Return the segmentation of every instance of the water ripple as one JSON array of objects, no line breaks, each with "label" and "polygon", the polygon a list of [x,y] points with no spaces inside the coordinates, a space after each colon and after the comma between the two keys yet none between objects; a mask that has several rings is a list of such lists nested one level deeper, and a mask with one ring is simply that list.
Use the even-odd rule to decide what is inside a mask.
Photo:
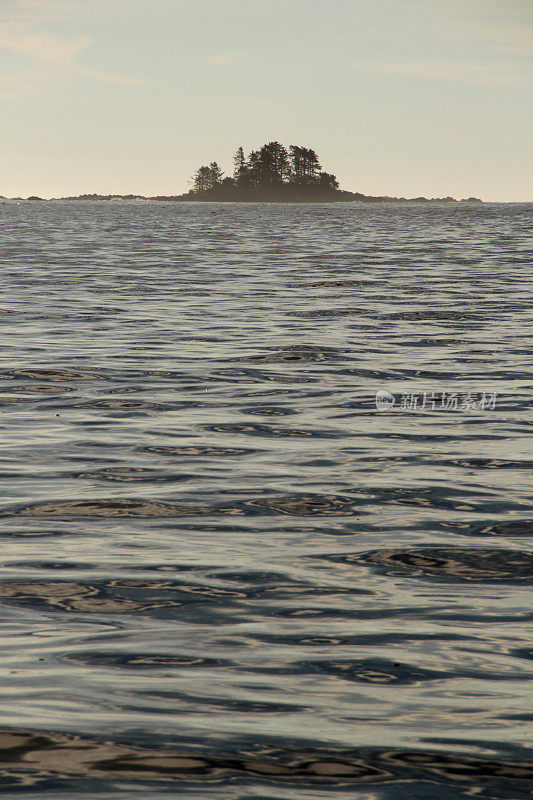
[{"label": "water ripple", "polygon": [[[6,796],[94,798],[318,800],[333,793],[340,800],[410,800],[414,798],[526,800],[533,789],[531,715],[524,701],[533,674],[530,629],[533,562],[529,540],[533,531],[531,357],[533,312],[530,260],[531,204],[190,204],[167,202],[21,202],[0,204],[1,427],[0,584],[0,783]],[[495,393],[494,409],[416,407],[407,400],[444,394],[462,398]],[[379,389],[397,399],[386,411],[375,407]]]}]

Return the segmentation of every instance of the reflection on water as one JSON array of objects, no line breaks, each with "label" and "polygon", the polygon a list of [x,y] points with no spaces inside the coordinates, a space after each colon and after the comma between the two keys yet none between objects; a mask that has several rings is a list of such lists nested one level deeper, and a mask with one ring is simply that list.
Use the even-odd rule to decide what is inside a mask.
[{"label": "reflection on water", "polygon": [[416,576],[430,575],[451,577],[454,581],[469,580],[481,580],[495,582],[522,580],[533,583],[533,555],[515,550],[510,551],[489,549],[458,547],[430,547],[423,549],[393,550],[386,549],[361,553],[333,556],[330,560],[348,563],[364,562],[388,566],[392,568],[404,568]]},{"label": "reflection on water", "polygon": [[[6,796],[191,798],[313,800],[331,796],[364,800],[410,800],[414,798],[524,800],[533,790],[531,713],[526,701],[532,670],[531,609],[533,506],[531,428],[531,205],[350,206],[12,203],[1,205],[0,390],[1,421],[0,588],[0,783]],[[498,393],[494,410],[375,410],[378,389],[395,395],[427,392]]]},{"label": "reflection on water", "polygon": [[327,747],[321,751],[283,750],[270,746],[250,747],[238,754],[234,752],[207,753],[193,748],[179,752],[143,751],[122,745],[60,735],[45,735],[29,731],[0,730],[0,778],[6,789],[46,789],[53,785],[57,790],[90,787],[90,780],[99,779],[119,788],[125,776],[132,780],[158,782],[163,792],[165,783],[180,785],[182,791],[195,784],[206,788],[211,784],[239,785],[244,788],[258,780],[272,786],[303,785],[318,788],[348,789],[359,786],[391,788],[402,793],[393,795],[403,797],[403,791],[427,782],[434,793],[443,784],[453,787],[454,797],[476,796],[479,792],[488,791],[490,797],[503,797],[509,790],[517,800],[528,797],[528,786],[533,778],[533,766],[517,759],[500,759],[395,748],[366,748],[344,752]]}]

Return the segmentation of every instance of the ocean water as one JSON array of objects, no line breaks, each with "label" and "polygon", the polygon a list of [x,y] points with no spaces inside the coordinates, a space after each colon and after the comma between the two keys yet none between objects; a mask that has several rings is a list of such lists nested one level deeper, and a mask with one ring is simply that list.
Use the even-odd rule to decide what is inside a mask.
[{"label": "ocean water", "polygon": [[392,800],[478,798],[521,800],[533,789],[532,620],[533,534],[531,205],[263,205],[21,202],[0,204],[0,426],[0,674],[0,786],[5,797],[263,800]]}]

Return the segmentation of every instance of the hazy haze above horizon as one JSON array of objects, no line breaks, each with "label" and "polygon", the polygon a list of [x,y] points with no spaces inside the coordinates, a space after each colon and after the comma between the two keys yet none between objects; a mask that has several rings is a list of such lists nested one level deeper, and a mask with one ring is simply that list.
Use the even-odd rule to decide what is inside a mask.
[{"label": "hazy haze above horizon", "polygon": [[57,196],[85,193],[158,195],[186,192],[191,174],[199,165],[216,160],[231,174],[233,151],[241,144],[247,151],[271,140],[316,148],[324,168],[337,175],[343,188],[368,194],[480,197],[488,201],[533,201],[531,131],[533,127],[532,80],[533,7],[531,0],[328,0],[194,0],[5,0],[0,11],[0,90],[2,153],[0,196]]}]

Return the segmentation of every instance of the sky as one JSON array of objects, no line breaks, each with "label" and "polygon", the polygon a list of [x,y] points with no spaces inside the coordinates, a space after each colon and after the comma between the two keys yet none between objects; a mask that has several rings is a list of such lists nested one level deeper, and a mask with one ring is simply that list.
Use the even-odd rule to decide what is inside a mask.
[{"label": "sky", "polygon": [[375,195],[480,197],[487,201],[533,201],[533,0],[160,0],[3,0],[0,9],[0,195],[55,197],[86,193],[160,195],[187,192],[191,175],[199,166],[215,160],[231,175],[233,153],[240,144],[248,151],[272,140],[315,148],[325,169],[336,174],[343,188]]}]

